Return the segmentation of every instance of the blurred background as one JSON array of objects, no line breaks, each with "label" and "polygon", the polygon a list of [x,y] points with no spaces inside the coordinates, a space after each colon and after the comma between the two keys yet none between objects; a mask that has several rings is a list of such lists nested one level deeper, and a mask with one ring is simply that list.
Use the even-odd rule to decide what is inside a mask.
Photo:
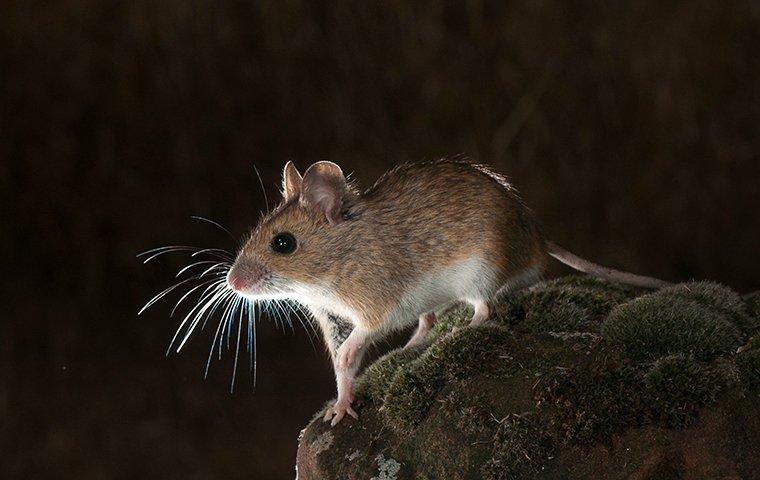
[{"label": "blurred background", "polygon": [[259,169],[270,202],[277,198],[281,168],[288,159],[303,169],[316,160],[335,160],[365,187],[393,164],[462,153],[495,166],[518,186],[551,237],[570,250],[604,264],[672,280],[710,278],[743,292],[760,288],[760,134],[760,3],[752,1],[632,2],[572,1],[363,2],[121,1],[66,0],[55,2],[7,0],[0,15],[0,238],[2,273],[0,343],[0,476],[4,478],[293,478],[298,432],[333,393],[332,369],[320,343],[313,347],[302,328],[281,330],[264,317],[258,329],[258,379],[255,391],[244,367],[231,394],[232,354],[212,363],[207,381],[202,376],[212,332],[196,335],[180,355],[163,356],[180,318],[167,318],[177,294],[136,317],[137,310],[190,260],[180,252],[144,265],[134,255],[153,247],[177,243],[235,250],[238,244],[213,226],[189,219],[191,215],[208,216],[242,238],[266,206],[253,166]]}]

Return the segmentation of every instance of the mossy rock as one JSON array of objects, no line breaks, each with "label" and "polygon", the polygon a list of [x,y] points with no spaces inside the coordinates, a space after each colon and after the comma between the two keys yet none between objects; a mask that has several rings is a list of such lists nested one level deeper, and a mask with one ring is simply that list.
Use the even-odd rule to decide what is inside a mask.
[{"label": "mossy rock", "polygon": [[752,298],[741,299],[723,286],[702,282],[680,285],[641,295],[632,289],[583,277],[571,277],[541,284],[508,296],[493,306],[493,324],[469,328],[470,310],[460,305],[439,316],[439,321],[425,345],[392,351],[367,367],[357,384],[357,409],[361,420],[346,418],[333,429],[316,417],[304,431],[299,448],[299,479],[339,479],[393,478],[399,480],[446,478],[454,480],[532,478],[561,479],[592,478],[685,478],[746,477],[760,468],[757,457],[749,454],[760,440],[760,402],[756,402],[760,373],[760,343],[747,337],[754,311]]},{"label": "mossy rock", "polygon": [[602,326],[601,333],[606,340],[623,348],[627,355],[636,360],[656,359],[662,356],[679,353],[694,356],[702,360],[709,360],[717,356],[734,353],[744,337],[736,323],[742,312],[734,301],[738,296],[726,288],[715,284],[693,283],[679,285],[640,297],[616,307],[610,314]]},{"label": "mossy rock", "polygon": [[540,472],[543,462],[553,453],[554,449],[551,438],[543,429],[542,425],[530,415],[522,415],[512,414],[500,420],[498,428],[493,438],[493,449],[491,457],[482,469],[483,478],[489,480],[499,480],[523,478],[532,478]]},{"label": "mossy rock", "polygon": [[367,367],[363,375],[358,379],[356,387],[356,394],[357,398],[367,401],[381,402],[387,393],[392,380],[397,371],[407,364],[419,358],[429,347],[430,343],[426,342],[417,346],[405,349],[401,348],[396,349],[389,352],[378,359],[374,363]]},{"label": "mossy rock", "polygon": [[756,291],[745,296],[744,301],[747,307],[748,314],[750,315],[752,323],[746,333],[749,335],[755,335],[760,333],[760,291]]},{"label": "mossy rock", "polygon": [[389,424],[399,430],[409,430],[418,424],[424,417],[432,404],[435,395],[447,380],[459,380],[482,374],[499,375],[507,374],[515,368],[507,360],[509,356],[509,345],[512,335],[508,330],[495,326],[483,326],[462,328],[436,342],[419,358],[401,366],[393,376],[387,390],[384,402],[384,412]]},{"label": "mossy rock", "polygon": [[632,366],[613,363],[599,365],[588,368],[576,368],[559,371],[545,380],[538,397],[543,404],[551,409],[549,425],[558,438],[577,444],[588,445],[606,439],[624,427],[640,425],[643,419],[643,400],[640,394],[642,383],[641,369]]},{"label": "mossy rock", "polygon": [[743,384],[752,391],[756,391],[760,389],[760,337],[753,337],[747,344],[742,347],[740,352],[736,355],[736,364],[739,376]]},{"label": "mossy rock", "polygon": [[714,403],[721,392],[733,383],[730,372],[717,366],[708,366],[688,356],[678,354],[658,359],[644,376],[645,388],[643,397],[647,404],[647,415],[656,421],[661,421],[670,427],[684,427],[696,418],[699,408]]},{"label": "mossy rock", "polygon": [[625,286],[586,276],[571,276],[540,283],[524,291],[509,295],[498,303],[496,309],[496,319],[502,323],[512,326],[521,331],[537,333],[548,332],[578,332],[597,331],[601,320],[617,305],[634,296],[634,290]]},{"label": "mossy rock", "polygon": [[659,295],[681,298],[695,302],[706,308],[711,308],[723,314],[745,334],[752,335],[760,329],[760,319],[757,315],[751,316],[747,305],[736,292],[725,286],[714,282],[704,281],[677,284],[660,290]]}]

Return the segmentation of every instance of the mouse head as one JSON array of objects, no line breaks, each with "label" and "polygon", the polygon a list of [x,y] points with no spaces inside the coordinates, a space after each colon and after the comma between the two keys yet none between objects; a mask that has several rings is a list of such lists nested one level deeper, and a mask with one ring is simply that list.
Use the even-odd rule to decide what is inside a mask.
[{"label": "mouse head", "polygon": [[261,219],[240,251],[227,277],[228,284],[236,293],[251,299],[270,299],[289,298],[297,300],[315,296],[329,287],[330,282],[336,273],[336,267],[346,255],[345,239],[348,208],[357,196],[338,165],[327,161],[321,161],[310,166],[302,177],[291,161],[284,166],[282,186],[283,200],[276,208]]}]

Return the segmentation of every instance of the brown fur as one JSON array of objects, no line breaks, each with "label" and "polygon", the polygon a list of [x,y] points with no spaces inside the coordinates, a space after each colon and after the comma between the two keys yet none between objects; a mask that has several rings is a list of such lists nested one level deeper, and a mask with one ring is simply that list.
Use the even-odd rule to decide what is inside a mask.
[{"label": "brown fur", "polygon": [[[529,212],[512,188],[502,178],[482,166],[459,160],[441,160],[399,166],[386,173],[371,188],[360,194],[348,189],[340,209],[344,220],[331,225],[320,211],[294,197],[295,187],[283,186],[291,196],[261,221],[240,253],[238,262],[264,266],[271,277],[307,282],[317,279],[329,283],[330,290],[351,309],[362,313],[362,327],[377,328],[399,300],[399,295],[424,274],[466,259],[477,253],[494,266],[500,286],[529,268],[542,268],[546,258],[544,242]],[[272,252],[269,245],[274,235],[284,231],[291,232],[299,241],[298,249],[289,256]],[[292,170],[286,166],[285,175],[295,177]]]}]

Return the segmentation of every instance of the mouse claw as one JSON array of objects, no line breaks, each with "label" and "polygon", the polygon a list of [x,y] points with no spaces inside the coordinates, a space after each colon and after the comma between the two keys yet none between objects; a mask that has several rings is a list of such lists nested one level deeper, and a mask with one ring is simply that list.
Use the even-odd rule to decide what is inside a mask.
[{"label": "mouse claw", "polygon": [[356,411],[351,407],[350,403],[342,402],[338,402],[333,406],[328,408],[323,418],[323,422],[327,422],[330,421],[331,427],[336,425],[344,418],[346,414],[357,420],[359,417]]},{"label": "mouse claw", "polygon": [[355,411],[351,406],[349,406],[346,408],[346,412],[352,417],[357,420],[359,419],[358,415]]},{"label": "mouse claw", "polygon": [[330,423],[331,427],[333,427],[342,420],[345,415],[345,412],[337,412]]}]

